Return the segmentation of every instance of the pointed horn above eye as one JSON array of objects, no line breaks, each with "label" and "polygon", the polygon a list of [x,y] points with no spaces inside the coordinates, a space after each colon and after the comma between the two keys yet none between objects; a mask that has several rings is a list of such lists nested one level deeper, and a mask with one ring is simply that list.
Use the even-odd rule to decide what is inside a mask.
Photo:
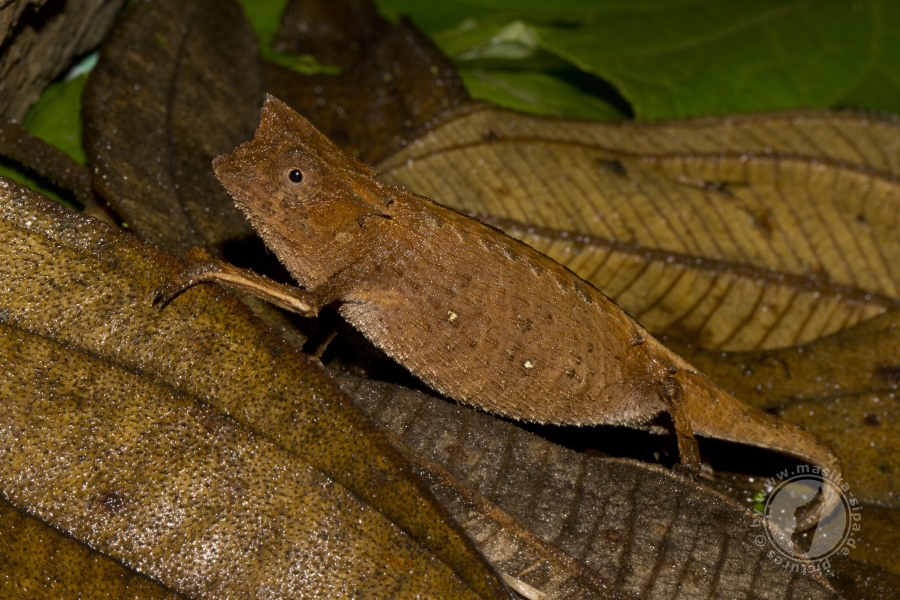
[{"label": "pointed horn above eye", "polygon": [[273,136],[288,135],[297,139],[314,154],[320,157],[335,168],[348,172],[371,178],[377,175],[377,171],[344,152],[319,131],[307,120],[283,102],[268,93],[261,114],[261,121],[256,136]]}]

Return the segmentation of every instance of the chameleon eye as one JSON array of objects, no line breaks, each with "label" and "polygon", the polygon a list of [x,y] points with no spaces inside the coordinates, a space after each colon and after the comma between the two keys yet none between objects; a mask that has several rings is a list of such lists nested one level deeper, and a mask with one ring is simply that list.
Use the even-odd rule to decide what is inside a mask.
[{"label": "chameleon eye", "polygon": [[291,169],[288,174],[288,178],[292,183],[297,184],[301,183],[304,178],[303,173],[298,169]]}]

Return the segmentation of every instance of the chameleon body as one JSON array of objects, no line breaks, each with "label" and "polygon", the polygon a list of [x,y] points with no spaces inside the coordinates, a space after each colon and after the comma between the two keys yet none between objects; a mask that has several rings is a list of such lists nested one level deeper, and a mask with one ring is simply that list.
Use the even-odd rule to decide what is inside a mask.
[{"label": "chameleon body", "polygon": [[[736,400],[659,342],[602,293],[564,267],[504,233],[404,189],[377,182],[374,170],[341,152],[299,115],[276,99],[268,97],[255,138],[213,162],[216,173],[263,239],[302,287],[285,286],[217,261],[195,264],[160,292],[166,299],[201,281],[216,281],[238,287],[296,312],[312,316],[329,304],[376,345],[444,396],[510,417],[534,422],[584,425],[609,424],[650,427],[663,412],[671,414],[683,466],[694,470],[700,465],[693,433],[780,451],[840,473],[839,460],[812,435]],[[801,526],[810,527],[839,500],[827,490],[822,504],[802,519]]]}]

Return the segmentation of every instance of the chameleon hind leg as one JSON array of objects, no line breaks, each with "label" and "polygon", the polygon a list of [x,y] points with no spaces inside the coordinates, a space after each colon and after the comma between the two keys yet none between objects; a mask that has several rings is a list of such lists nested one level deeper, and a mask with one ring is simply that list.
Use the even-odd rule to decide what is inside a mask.
[{"label": "chameleon hind leg", "polygon": [[691,475],[699,473],[700,469],[700,457],[699,448],[691,426],[690,416],[685,405],[683,389],[680,383],[674,378],[668,377],[659,381],[657,390],[660,397],[665,404],[674,426],[677,442],[681,469]]}]

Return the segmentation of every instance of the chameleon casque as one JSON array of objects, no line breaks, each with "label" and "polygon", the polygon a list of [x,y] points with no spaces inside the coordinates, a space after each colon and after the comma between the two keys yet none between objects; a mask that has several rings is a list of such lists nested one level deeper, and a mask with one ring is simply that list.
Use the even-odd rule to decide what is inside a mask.
[{"label": "chameleon casque", "polygon": [[[504,233],[413,193],[375,180],[376,171],[342,152],[300,115],[269,95],[254,138],[213,161],[215,172],[259,234],[302,287],[289,286],[219,261],[194,262],[157,292],[156,301],[167,302],[189,287],[202,282],[217,282],[251,293],[285,309],[311,317],[328,304],[380,348],[437,391],[455,400],[512,418],[534,422],[577,425],[614,424],[648,429],[659,415],[668,411],[674,425],[682,467],[689,471],[700,468],[695,434],[772,449],[840,474],[839,459],[810,433],[740,402],[663,345],[597,289],[557,263]],[[825,486],[820,501],[797,521],[800,529],[811,527],[840,501],[835,491]]]}]

